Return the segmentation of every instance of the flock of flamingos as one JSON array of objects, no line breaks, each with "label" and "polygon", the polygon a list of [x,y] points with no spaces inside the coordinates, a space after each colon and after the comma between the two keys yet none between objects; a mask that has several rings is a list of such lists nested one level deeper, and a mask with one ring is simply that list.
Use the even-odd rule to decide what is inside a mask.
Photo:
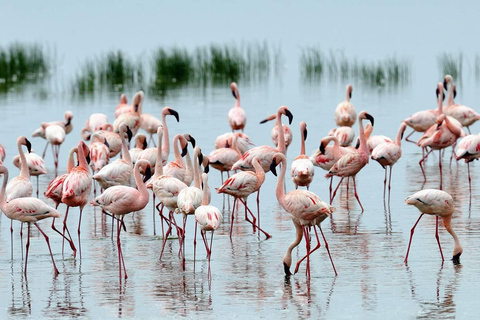
[{"label": "flock of flamingos", "polygon": [[[352,86],[347,85],[345,101],[339,103],[335,111],[335,120],[338,126],[322,139],[318,150],[310,156],[305,154],[306,122],[300,122],[301,152],[290,165],[290,174],[296,189],[286,193],[285,182],[288,167],[285,154],[292,139],[290,127],[282,122],[283,115],[292,123],[293,113],[284,105],[261,123],[276,120],[271,133],[274,146],[253,146],[245,132],[246,115],[240,104],[240,96],[236,83],[231,83],[231,89],[237,103],[228,113],[228,121],[233,131],[217,137],[214,150],[208,155],[203,154],[190,134],[176,135],[170,140],[166,118],[171,115],[179,122],[179,114],[168,106],[162,110],[161,119],[142,112],[143,92],[136,93],[130,105],[126,98],[123,94],[115,111],[115,123],[109,124],[104,113],[91,114],[82,131],[83,140],[70,150],[66,174],[57,175],[59,147],[72,129],[72,112],[65,112],[65,121],[43,123],[32,135],[48,140],[42,157],[31,151],[31,143],[24,135],[17,139],[18,153],[13,162],[20,169],[20,174],[9,181],[9,172],[5,166],[0,165],[3,181],[0,197],[0,208],[9,219],[28,223],[28,235],[24,271],[26,276],[30,239],[30,228],[32,223],[46,239],[56,276],[58,272],[50,247],[49,238],[36,222],[46,218],[53,218],[52,227],[67,242],[75,257],[78,249],[81,258],[80,229],[83,208],[88,204],[99,207],[116,222],[119,274],[120,282],[127,274],[120,239],[121,230],[125,228],[123,221],[125,214],[142,210],[150,200],[149,189],[153,191],[154,217],[157,211],[161,218],[163,239],[162,256],[165,243],[172,232],[178,233],[179,253],[185,268],[185,229],[187,216],[195,216],[195,239],[198,227],[206,249],[210,272],[210,259],[214,231],[220,227],[223,217],[219,209],[210,205],[211,192],[208,183],[209,168],[213,167],[222,173],[222,185],[215,191],[234,197],[230,232],[232,236],[234,215],[239,200],[245,207],[245,219],[268,239],[270,235],[260,227],[259,192],[269,170],[277,177],[276,197],[283,208],[290,214],[296,230],[295,240],[288,248],[283,260],[285,274],[291,275],[292,251],[305,238],[307,254],[297,262],[294,273],[298,271],[301,262],[306,259],[306,275],[310,275],[310,255],[320,247],[319,231],[325,243],[335,275],[337,273],[320,223],[336,210],[331,205],[343,180],[352,181],[354,194],[363,212],[355,182],[355,175],[373,158],[385,169],[384,197],[387,189],[387,169],[391,168],[388,183],[389,193],[392,168],[402,155],[401,140],[408,125],[413,129],[405,141],[415,132],[424,133],[416,143],[424,151],[420,166],[425,177],[423,162],[433,150],[439,150],[439,169],[442,176],[441,161],[444,149],[450,146],[458,148],[451,155],[468,163],[480,157],[480,135],[466,135],[463,129],[480,119],[480,115],[467,106],[453,103],[456,91],[452,77],[447,75],[436,89],[438,109],[419,111],[402,121],[395,140],[379,135],[371,135],[375,118],[364,110],[357,114],[351,102]],[[406,264],[415,227],[424,214],[435,215],[437,220],[436,236],[442,259],[443,255],[438,235],[438,221],[440,217],[446,229],[454,238],[453,261],[458,264],[462,249],[458,238],[451,226],[451,219],[454,208],[453,198],[443,190],[426,189],[407,197],[405,202],[418,208],[421,214],[412,229],[405,261]],[[55,209],[38,198],[38,176],[47,173],[43,159],[49,143],[53,152],[56,178],[51,181],[44,195],[55,203]],[[307,190],[314,177],[314,165],[327,171],[326,177],[331,179],[329,204],[323,201],[314,193]],[[77,247],[66,224],[70,207],[79,207],[78,242]],[[61,202],[67,206],[61,231],[55,227],[55,219],[63,216],[56,210]],[[253,214],[247,204],[248,195],[257,192],[257,217]],[[37,175],[37,197],[32,197],[33,189],[30,178]],[[355,141],[352,126],[359,119],[359,138]],[[311,249],[311,230],[313,226],[317,245]],[[171,142],[175,160],[168,161]],[[1,162],[5,160],[5,150],[0,147]],[[333,190],[333,177],[341,178]],[[189,143],[193,148],[193,158],[189,153]],[[134,136],[134,147],[130,148],[130,141]],[[176,214],[182,214],[183,220],[175,218]],[[137,133],[142,128],[147,134]],[[448,92],[446,105],[443,100]],[[364,119],[370,122],[364,127]],[[91,201],[92,188],[95,197]],[[206,236],[211,231],[210,241]]]}]

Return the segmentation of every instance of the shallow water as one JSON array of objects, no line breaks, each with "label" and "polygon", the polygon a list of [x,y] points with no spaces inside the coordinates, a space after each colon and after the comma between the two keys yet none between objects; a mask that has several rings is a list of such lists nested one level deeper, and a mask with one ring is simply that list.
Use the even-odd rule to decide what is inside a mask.
[{"label": "shallow water", "polygon": [[[418,163],[422,152],[414,145],[403,141],[403,156],[394,167],[390,200],[383,198],[383,169],[372,160],[357,176],[358,193],[365,210],[362,214],[351,189],[342,186],[333,204],[337,211],[321,224],[339,275],[334,275],[324,244],[311,258],[311,279],[305,277],[305,262],[301,265],[299,273],[289,278],[284,277],[282,258],[295,235],[293,224],[274,196],[276,178],[269,172],[260,195],[261,227],[273,236],[267,240],[255,233],[243,218],[243,205],[235,219],[233,238],[229,238],[231,201],[224,204],[224,224],[214,235],[210,281],[203,243],[198,238],[195,271],[193,259],[194,221],[188,218],[186,239],[186,270],[182,271],[176,239],[168,240],[163,258],[159,261],[162,241],[159,217],[154,231],[152,219],[152,201],[143,211],[125,216],[127,232],[121,232],[122,246],[129,278],[119,285],[116,238],[111,236],[111,220],[89,205],[85,207],[81,230],[82,258],[73,259],[67,247],[63,256],[59,237],[50,230],[50,220],[39,224],[48,233],[60,275],[54,278],[51,261],[43,238],[33,227],[28,267],[28,279],[24,276],[18,223],[15,223],[13,260],[10,251],[10,221],[3,216],[0,221],[0,307],[8,318],[115,318],[194,317],[265,318],[269,317],[362,318],[473,318],[480,310],[474,295],[480,283],[478,278],[480,255],[476,249],[479,238],[478,163],[471,163],[472,186],[470,191],[464,162],[449,164],[450,149],[446,151],[443,163],[443,188],[454,197],[455,211],[452,224],[464,248],[460,266],[455,266],[449,261],[454,241],[441,225],[440,238],[446,261],[442,263],[435,237],[435,218],[424,216],[416,230],[407,266],[403,263],[412,226],[418,218],[418,209],[403,204],[407,196],[423,188],[439,188],[438,153],[429,158],[426,167],[428,179],[425,184]],[[434,92],[436,83],[442,79],[434,59],[444,48],[435,36],[433,28],[439,8],[421,8],[411,14],[407,5],[396,9],[419,17],[425,13],[425,21],[400,28],[387,8],[377,8],[377,14],[392,27],[368,29],[375,14],[363,7],[346,9],[353,25],[359,18],[353,11],[365,14],[367,22],[350,33],[347,25],[331,27],[331,33],[314,38],[310,26],[320,28],[327,22],[292,22],[293,33],[274,36],[270,28],[253,37],[255,29],[239,30],[242,39],[283,39],[285,62],[282,73],[260,83],[239,83],[239,89],[248,119],[246,131],[256,145],[270,144],[271,124],[257,124],[284,103],[295,114],[292,126],[294,140],[288,151],[288,163],[292,162],[300,148],[298,123],[306,120],[308,127],[307,153],[311,152],[334,125],[333,114],[336,104],[343,99],[346,82],[324,80],[318,84],[300,80],[297,49],[299,45],[315,44],[323,39],[327,50],[345,47],[360,58],[383,58],[393,52],[412,59],[411,81],[402,87],[375,89],[354,83],[353,102],[358,112],[364,109],[375,117],[374,133],[394,137],[401,120],[417,110],[436,107]],[[44,121],[61,120],[66,109],[74,112],[74,129],[61,147],[59,174],[65,172],[67,152],[80,138],[80,130],[90,113],[102,111],[112,120],[120,93],[103,91],[80,99],[69,95],[68,83],[81,61],[97,51],[92,48],[75,49],[90,42],[82,35],[77,46],[70,46],[69,28],[47,36],[34,31],[33,40],[57,42],[62,66],[46,84],[32,85],[0,96],[3,115],[1,142],[7,150],[6,164],[12,177],[19,173],[10,161],[16,153],[15,139],[20,135],[28,136]],[[142,111],[158,115],[166,104],[180,113],[180,124],[168,119],[171,134],[190,132],[205,154],[212,150],[215,137],[230,130],[225,115],[234,104],[228,85],[203,88],[187,87],[164,97],[146,96]],[[478,45],[468,41],[469,30],[476,30],[469,22],[461,29],[445,28],[442,37],[453,41],[471,55],[478,51]],[[473,73],[466,69],[457,101],[475,107],[480,99]],[[118,46],[120,35],[109,38],[115,32],[102,29],[101,17],[93,17],[93,25],[103,32],[90,40],[101,50]],[[318,167],[310,189],[324,199],[328,199],[328,181]],[[293,10],[302,17],[314,18],[310,10],[283,5],[275,8],[281,15]],[[51,152],[45,158],[50,173],[40,177],[40,193],[54,176]],[[228,32],[215,30],[211,38],[196,39],[194,44],[232,39]],[[68,224],[77,244],[78,208],[70,211]],[[187,43],[187,26],[182,26],[161,44],[171,44],[175,35]],[[219,173],[212,169],[208,179],[212,189],[221,185]],[[134,54],[153,47],[135,39],[135,47],[126,50]],[[12,39],[29,39],[23,26],[11,32]],[[293,263],[306,253],[303,241],[293,252]],[[212,204],[222,209],[224,203],[223,196],[213,193]],[[316,8],[334,10],[324,18],[329,21],[343,10],[336,7]],[[44,146],[44,140],[32,138],[33,147],[40,153]],[[226,23],[227,8],[218,8],[219,20]],[[141,10],[145,21],[151,22],[155,15]],[[124,14],[127,8],[112,9],[112,16]],[[394,39],[386,32],[398,33],[404,27],[407,31]],[[287,172],[287,190],[294,189]],[[411,42],[422,49],[421,54],[410,47]],[[248,202],[255,214],[255,197]],[[67,19],[71,11],[59,7],[68,14],[57,19]],[[363,42],[357,42],[363,30],[366,35]],[[410,41],[410,35],[418,30],[419,36]],[[480,125],[474,124],[471,131],[476,133]],[[126,92],[129,99],[137,89]],[[134,31],[121,28],[129,36]],[[302,27],[309,32],[296,34]],[[194,34],[207,29],[202,25]],[[152,29],[145,30],[152,39]],[[62,215],[66,206],[60,205]],[[342,34],[345,41],[337,39]]]}]

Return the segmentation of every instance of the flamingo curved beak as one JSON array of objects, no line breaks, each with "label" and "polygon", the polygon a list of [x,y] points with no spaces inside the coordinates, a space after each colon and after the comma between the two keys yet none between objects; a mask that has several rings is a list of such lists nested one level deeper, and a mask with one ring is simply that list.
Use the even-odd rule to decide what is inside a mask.
[{"label": "flamingo curved beak", "polygon": [[178,112],[170,108],[169,107],[169,111],[170,115],[173,115],[176,119],[178,123],[179,121],[179,116]]},{"label": "flamingo curved beak", "polygon": [[367,113],[365,115],[366,119],[368,119],[371,123],[373,127],[374,125],[374,117]]},{"label": "flamingo curved beak", "polygon": [[306,127],[303,133],[304,135],[304,140],[308,139],[307,138],[307,130]]},{"label": "flamingo curved beak", "polygon": [[127,131],[128,141],[130,142],[133,136],[133,134],[129,127],[127,125]]},{"label": "flamingo curved beak", "polygon": [[325,147],[323,143],[321,143],[319,147],[319,151],[324,155],[325,155]]},{"label": "flamingo curved beak", "polygon": [[460,257],[461,253],[457,253],[459,254],[454,255],[451,260],[452,260],[453,264],[455,265],[459,265],[460,263]]},{"label": "flamingo curved beak", "polygon": [[277,176],[276,167],[277,163],[276,165],[276,161],[274,157],[270,166],[270,170],[272,173],[273,174],[276,176]]},{"label": "flamingo curved beak", "polygon": [[188,151],[187,146],[188,148],[188,143],[183,149],[182,147],[182,151],[181,156],[184,157],[187,153]]},{"label": "flamingo curved beak", "polygon": [[292,274],[290,271],[290,269],[288,265],[284,262],[283,264],[284,268],[285,275],[287,276],[291,276]]},{"label": "flamingo curved beak", "polygon": [[209,163],[208,162],[204,168],[204,173],[208,173],[207,174],[209,173],[209,169],[210,169]]},{"label": "flamingo curved beak", "polygon": [[190,135],[189,134],[190,141],[192,145],[193,148],[195,148],[196,142],[194,138]]},{"label": "flamingo curved beak", "polygon": [[286,116],[287,116],[289,120],[289,121],[290,126],[293,120],[293,114],[287,109],[285,110]]},{"label": "flamingo curved beak", "polygon": [[26,140],[26,146],[29,153],[31,153],[31,143],[28,139],[24,139]]},{"label": "flamingo curved beak", "polygon": [[151,168],[150,166],[146,166],[148,167],[146,168],[144,177],[143,182],[145,183],[151,178],[152,174]]}]

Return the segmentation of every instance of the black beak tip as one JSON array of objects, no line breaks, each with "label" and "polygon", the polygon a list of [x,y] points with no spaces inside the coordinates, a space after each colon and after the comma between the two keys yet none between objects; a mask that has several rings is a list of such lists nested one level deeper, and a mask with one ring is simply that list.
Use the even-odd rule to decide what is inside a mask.
[{"label": "black beak tip", "polygon": [[29,153],[31,152],[31,143],[28,139],[24,139],[26,140],[26,146]]},{"label": "black beak tip", "polygon": [[451,260],[452,260],[453,264],[456,265],[460,265],[460,257],[461,253],[457,253],[459,254],[454,255]]},{"label": "black beak tip", "polygon": [[306,128],[304,131],[304,140],[307,140],[307,133],[308,133]]},{"label": "black beak tip", "polygon": [[86,158],[87,164],[90,164],[91,160],[90,158],[90,154],[87,154]]},{"label": "black beak tip", "polygon": [[236,94],[234,90],[232,90],[232,95],[233,95],[236,100],[237,98]]},{"label": "black beak tip", "polygon": [[187,153],[188,152],[187,145],[186,147],[182,149],[182,151],[181,156],[184,157]]},{"label": "black beak tip", "polygon": [[168,112],[176,118],[177,122],[179,122],[179,116],[178,112],[170,108],[169,110],[170,111]]},{"label": "black beak tip", "polygon": [[289,124],[291,125],[293,120],[293,115],[287,108],[286,113],[286,114],[289,120]]},{"label": "black beak tip", "polygon": [[272,173],[273,174],[276,176],[277,176],[276,167],[276,162],[274,158],[270,166],[270,170]]},{"label": "black beak tip", "polygon": [[190,135],[190,141],[192,145],[193,148],[195,148],[196,144],[196,140]]},{"label": "black beak tip", "polygon": [[203,155],[201,152],[198,157],[199,166],[200,165],[203,163]]},{"label": "black beak tip", "polygon": [[323,143],[321,143],[319,147],[319,152],[320,150],[321,154],[325,155],[325,147]]},{"label": "black beak tip", "polygon": [[283,263],[285,275],[287,276],[291,276],[292,274],[290,271],[290,269],[286,263],[285,262]]},{"label": "black beak tip", "polygon": [[151,167],[149,166],[148,165],[145,171],[145,174],[143,182],[145,183],[151,178],[152,174]]},{"label": "black beak tip", "polygon": [[208,173],[207,174],[209,173],[209,169],[210,169],[209,163],[208,162],[204,169],[204,173]]},{"label": "black beak tip", "polygon": [[374,117],[367,113],[366,115],[365,115],[367,119],[371,122],[372,126],[374,126]]},{"label": "black beak tip", "polygon": [[110,148],[110,146],[106,138],[105,137],[104,144],[108,147],[106,148]]},{"label": "black beak tip", "polygon": [[129,127],[127,125],[127,131],[128,141],[130,142],[133,136],[133,134]]},{"label": "black beak tip", "polygon": [[261,124],[265,123],[269,120],[265,119],[261,121],[260,120],[260,124]]},{"label": "black beak tip", "polygon": [[143,150],[145,150],[148,146],[147,140],[146,139],[143,143]]},{"label": "black beak tip", "polygon": [[443,85],[446,90],[447,87],[447,82],[445,78],[443,84]]}]

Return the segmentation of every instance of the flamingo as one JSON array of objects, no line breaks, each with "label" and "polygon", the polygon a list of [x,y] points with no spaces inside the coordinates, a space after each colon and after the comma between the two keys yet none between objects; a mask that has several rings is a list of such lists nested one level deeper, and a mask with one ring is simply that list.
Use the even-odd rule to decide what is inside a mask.
[{"label": "flamingo", "polygon": [[[179,192],[188,186],[178,179],[168,175],[163,175],[163,164],[158,160],[155,165],[155,172],[149,183],[147,183],[147,188],[152,188],[154,195],[153,199],[154,203],[153,207],[157,209],[162,220],[162,225],[163,243],[160,258],[161,259],[167,239],[171,231],[172,222],[175,226],[178,234],[181,235],[182,231],[176,224],[173,215],[174,210],[178,207],[177,202]],[[157,157],[161,159],[162,153],[163,126],[159,126],[157,130],[158,140],[157,153]],[[163,233],[163,220],[169,220],[167,233]],[[163,216],[163,206],[169,210],[169,219]],[[155,197],[159,198],[159,204],[155,207]],[[157,207],[162,203],[162,211]]]},{"label": "flamingo", "polygon": [[369,155],[365,138],[362,120],[367,119],[374,125],[374,118],[364,110],[358,114],[360,144],[359,149],[349,154],[342,156],[329,171],[326,175],[327,178],[335,176],[342,177],[332,196],[331,202],[332,202],[341,183],[345,177],[353,177],[353,180],[355,196],[363,212],[364,210],[357,193],[355,180],[356,174],[369,162]]},{"label": "flamingo", "polygon": [[96,133],[94,133],[91,138],[91,142],[88,147],[89,147],[90,158],[91,160],[90,164],[93,173],[99,172],[102,168],[108,164],[110,159],[109,154],[110,154],[109,147],[108,143],[106,139],[101,137]]},{"label": "flamingo", "polygon": [[[209,277],[211,277],[211,271],[210,264],[212,248],[214,231],[219,228],[223,220],[223,216],[220,210],[214,206],[210,205],[209,197],[208,196],[209,192],[208,187],[208,176],[205,172],[202,175],[202,180],[204,188],[203,192],[201,205],[195,211],[195,245],[196,243],[196,239],[197,225],[199,225],[206,250],[209,265],[208,270]],[[207,231],[211,231],[210,247],[208,244],[206,233]]]},{"label": "flamingo", "polygon": [[164,129],[163,142],[162,158],[167,161],[169,155],[170,149],[170,145],[169,138],[168,129],[166,121],[166,116],[171,115],[175,117],[178,123],[179,121],[179,116],[178,112],[173,109],[169,107],[163,107],[161,115],[163,120],[160,120],[152,115],[143,113],[141,116],[141,128],[147,132],[150,136],[149,143],[151,140],[156,148],[155,142],[153,138],[153,134],[157,133],[157,129],[160,124],[162,124]]},{"label": "flamingo", "polygon": [[80,211],[78,228],[79,250],[81,259],[81,247],[80,243],[81,223],[82,214],[84,206],[88,203],[88,197],[89,197],[92,184],[92,177],[90,173],[86,157],[88,155],[89,149],[83,141],[79,141],[77,154],[78,158],[78,166],[74,167],[65,179],[63,185],[61,202],[67,205],[67,208],[63,224],[63,231],[62,233],[65,237],[65,230],[71,240],[71,237],[67,227],[67,219],[70,206],[71,207],[79,207]]},{"label": "flamingo", "polygon": [[331,129],[328,135],[337,137],[342,147],[346,147],[350,146],[353,141],[355,136],[354,131],[351,127],[345,126],[340,127]]},{"label": "flamingo", "polygon": [[61,217],[60,213],[37,198],[27,197],[13,199],[8,202],[5,199],[5,195],[8,178],[8,169],[0,164],[0,173],[4,174],[2,188],[0,192],[0,208],[5,215],[10,219],[28,223],[28,239],[26,245],[25,270],[24,268],[25,277],[27,274],[27,266],[30,241],[30,227],[32,222],[44,237],[48,247],[54,268],[55,276],[59,275],[59,272],[55,264],[49,241],[49,238],[38,225],[37,222],[46,218],[52,217],[56,218]]},{"label": "flamingo", "polygon": [[480,157],[480,135],[466,135],[458,144],[456,155],[456,160],[464,159],[467,164],[468,172],[468,176],[470,188],[471,190],[471,184],[470,167],[469,169],[470,163],[474,160],[478,160]]},{"label": "flamingo", "polygon": [[233,95],[236,100],[235,106],[229,110],[228,115],[228,121],[231,127],[233,132],[236,130],[240,130],[244,131],[244,129],[246,122],[246,114],[243,108],[241,108],[240,103],[240,97],[237,85],[234,81],[231,84],[231,90]]},{"label": "flamingo", "polygon": [[209,155],[209,164],[214,168],[220,171],[222,184],[223,184],[224,180],[223,176],[223,172],[227,171],[227,175],[229,178],[229,172],[236,161],[237,161],[241,158],[242,154],[238,148],[238,142],[241,133],[235,133],[231,138],[230,145],[227,140],[225,147],[214,149]]},{"label": "flamingo", "polygon": [[42,123],[42,127],[43,127],[45,131],[45,135],[48,143],[52,145],[52,151],[54,160],[55,170],[55,176],[57,175],[58,165],[58,161],[60,146],[64,142],[66,135],[65,129],[63,125],[50,124],[46,123]]},{"label": "flamingo", "polygon": [[[291,261],[291,252],[300,242],[302,238],[301,228],[305,238],[307,251],[307,255],[298,261],[294,273],[297,273],[301,263],[306,257],[307,261],[307,275],[310,275],[310,266],[309,259],[310,255],[320,247],[320,243],[317,231],[315,227],[318,226],[324,240],[326,248],[330,258],[335,274],[337,274],[329,249],[328,244],[322,231],[320,223],[333,213],[335,208],[322,201],[315,193],[305,190],[295,190],[285,193],[284,188],[286,169],[286,157],[281,153],[276,153],[272,160],[270,171],[277,177],[276,166],[281,163],[281,172],[277,179],[276,192],[277,199],[283,208],[292,215],[292,219],[297,231],[297,238],[287,250],[287,252],[283,260],[285,275],[291,275],[290,271]],[[313,225],[318,244],[313,250],[310,250],[310,242],[309,229]]]},{"label": "flamingo", "polygon": [[102,113],[94,113],[90,115],[85,124],[85,126],[81,131],[82,138],[86,141],[90,141],[90,135],[95,132],[101,130],[102,126],[106,124],[108,124],[108,116]]},{"label": "flamingo", "polygon": [[[182,158],[187,154],[188,141],[183,135],[177,134],[173,140],[173,145],[175,160],[168,163],[163,169],[166,175],[175,177],[181,181],[185,181],[186,170],[185,163]],[[182,150],[181,154],[178,147],[180,144]]]},{"label": "flamingo", "polygon": [[454,209],[454,204],[452,196],[445,191],[434,189],[424,189],[406,198],[405,203],[410,205],[414,205],[422,213],[414,225],[411,230],[409,243],[404,263],[407,264],[411,244],[415,228],[424,214],[436,215],[436,231],[435,236],[437,240],[442,260],[444,262],[444,258],[440,243],[438,232],[438,223],[439,217],[442,218],[445,229],[450,233],[454,240],[454,247],[452,260],[454,264],[460,264],[460,256],[463,251],[463,249],[457,236],[451,226],[451,220]]},{"label": "flamingo", "polygon": [[109,164],[104,166],[100,171],[93,176],[93,179],[97,181],[103,189],[106,189],[113,186],[118,185],[124,185],[128,184],[133,173],[133,166],[128,148],[126,138],[131,139],[132,133],[127,125],[124,122],[120,127],[120,133],[122,137],[122,159],[117,159]]},{"label": "flamingo", "polygon": [[112,158],[119,154],[121,152],[122,148],[122,139],[120,135],[120,134],[113,132],[113,125],[108,123],[107,123],[100,126],[100,130],[98,130],[94,132],[98,137],[101,141],[102,141],[106,140],[109,148],[109,157]]},{"label": "flamingo", "polygon": [[245,133],[241,132],[236,133],[228,132],[226,133],[221,135],[217,137],[214,144],[214,148],[216,149],[223,148],[226,146],[227,142],[231,140],[234,135],[238,136],[237,137],[237,145],[238,149],[242,155],[248,150],[251,148],[249,147],[253,145],[253,144]]},{"label": "flamingo", "polygon": [[312,161],[310,159],[305,153],[305,141],[307,137],[307,125],[303,120],[300,124],[300,130],[302,139],[301,142],[301,147],[300,156],[296,157],[291,166],[291,176],[294,183],[296,189],[300,186],[306,186],[308,191],[310,183],[313,181],[314,173],[315,173]]},{"label": "flamingo", "polygon": [[0,164],[3,163],[4,159],[5,161],[6,154],[4,146],[1,143],[0,145]]},{"label": "flamingo", "polygon": [[371,155],[373,150],[379,145],[385,143],[394,143],[394,141],[390,138],[386,136],[382,135],[374,135],[372,136],[371,134],[373,130],[373,126],[369,123],[367,123],[365,127],[365,128],[364,132],[367,143],[368,150],[370,155]]},{"label": "flamingo", "polygon": [[454,118],[460,122],[463,126],[467,127],[468,131],[471,135],[470,126],[474,123],[480,119],[480,115],[471,108],[466,106],[454,103],[454,99],[456,95],[456,87],[452,80],[447,81],[448,74],[445,78],[445,83],[452,82],[448,88],[448,92],[449,94],[447,102],[447,106],[444,111],[445,114]]},{"label": "flamingo", "polygon": [[[73,113],[70,111],[66,111],[64,114],[65,122],[63,121],[53,121],[46,124],[51,125],[58,125],[63,127],[65,131],[66,134],[68,134],[72,131],[73,127],[72,121],[73,117]],[[42,126],[36,130],[32,133],[32,137],[40,137],[46,139],[45,129],[42,122]],[[46,151],[49,144],[48,140],[47,143],[43,152],[42,157],[43,158],[45,157]]]},{"label": "flamingo", "polygon": [[135,135],[134,140],[135,147],[129,150],[130,156],[132,160],[132,163],[135,164],[140,153],[146,149],[147,149],[147,136],[142,133],[137,133],[137,135]]},{"label": "flamingo", "polygon": [[426,182],[426,176],[422,164],[426,157],[434,150],[439,150],[439,158],[440,180],[442,185],[442,179],[441,150],[456,143],[457,137],[465,136],[460,123],[455,119],[445,115],[442,111],[443,110],[442,103],[444,97],[443,84],[438,82],[437,89],[437,101],[439,106],[440,114],[437,118],[437,124],[428,129],[420,139],[418,140],[417,145],[423,148],[428,146],[432,149],[421,159],[419,163],[425,180]]},{"label": "flamingo", "polygon": [[[188,145],[187,145],[185,157],[185,175],[183,181],[187,186],[190,186],[194,178],[194,171],[192,163],[192,160],[188,151]],[[192,144],[192,148],[195,148],[196,141],[195,140],[190,134],[186,133],[182,135],[186,140]]]},{"label": "flamingo", "polygon": [[143,171],[146,172],[145,180],[149,179],[151,174],[149,169],[151,164],[145,160],[139,160],[135,165],[134,172],[134,176],[136,184],[136,188],[125,186],[114,186],[106,190],[99,196],[89,203],[94,206],[99,206],[104,210],[111,213],[113,215],[121,215],[121,220],[117,222],[117,243],[119,262],[119,279],[121,282],[122,274],[122,265],[124,272],[124,279],[128,278],[125,266],[124,258],[120,240],[120,234],[121,230],[120,225],[123,221],[125,214],[142,210],[148,204],[149,198],[149,194],[146,186],[140,175],[140,167],[143,167]]},{"label": "flamingo", "polygon": [[[38,177],[48,172],[45,165],[43,158],[37,154],[35,154],[33,149],[30,150],[32,151],[25,155],[26,160],[28,167],[30,176],[36,176],[37,184],[37,190],[36,194],[38,199],[39,191],[39,181]],[[21,164],[21,159],[20,155],[16,155],[13,159],[13,163],[17,168],[21,168],[22,162]]]},{"label": "flamingo", "polygon": [[[288,149],[288,147],[291,143],[293,138],[292,132],[290,128],[287,124],[282,124],[283,131],[284,133],[284,137],[286,149]],[[271,133],[271,137],[272,141],[277,148],[278,146],[279,133],[278,130],[279,130],[277,125],[275,122],[275,126],[272,128]],[[261,121],[260,124],[262,124],[272,120],[276,120],[276,114],[272,114],[272,115]]]},{"label": "flamingo", "polygon": [[[254,231],[257,226],[261,232],[264,233],[267,239],[271,237],[269,234],[264,231],[258,226],[255,225],[256,220],[253,214],[247,205],[247,199],[250,194],[257,192],[257,217],[260,218],[259,213],[259,200],[258,193],[265,179],[265,172],[263,169],[259,158],[255,158],[252,162],[255,170],[255,172],[248,171],[244,171],[234,174],[224,182],[222,186],[216,189],[218,193],[224,193],[234,197],[234,201],[231,216],[230,238],[232,235],[235,209],[237,199],[243,203],[245,207],[245,219],[253,225]],[[253,222],[248,219],[247,215],[247,211],[253,216]]]},{"label": "flamingo", "polygon": [[286,106],[280,106],[277,112],[277,120],[276,124],[279,130],[279,145],[276,149],[270,146],[261,146],[253,148],[244,153],[242,157],[233,165],[232,170],[253,170],[253,159],[258,158],[264,171],[267,172],[270,170],[270,164],[274,154],[278,152],[285,153],[286,149],[285,141],[284,137],[283,130],[280,129],[282,125],[281,118],[281,114],[286,115],[289,119],[289,125],[293,120],[293,115],[290,111]]},{"label": "flamingo", "polygon": [[128,113],[123,113],[118,116],[115,120],[113,126],[113,132],[119,132],[121,124],[125,122],[135,136],[141,124],[141,118],[144,95],[143,91],[138,91],[135,95],[133,99],[133,107],[132,112]]},{"label": "flamingo", "polygon": [[132,110],[132,106],[128,104],[127,98],[126,94],[122,94],[120,98],[119,104],[117,106],[115,110],[115,118],[117,118],[123,113],[130,113]]},{"label": "flamingo", "polygon": [[391,178],[392,168],[395,163],[399,160],[402,154],[401,143],[403,136],[405,130],[407,126],[403,121],[398,130],[395,142],[385,142],[374,148],[370,158],[376,161],[385,169],[384,192],[384,198],[385,196],[387,177],[387,167],[390,167],[390,171],[388,187],[389,193],[391,188]]},{"label": "flamingo", "polygon": [[153,136],[157,131],[158,126],[162,124],[161,120],[150,114],[145,113],[141,113],[141,124],[140,128],[148,133],[150,136],[149,143],[151,140],[155,146],[155,140],[154,142]]},{"label": "flamingo", "polygon": [[345,126],[352,127],[356,120],[356,113],[355,109],[353,105],[350,101],[352,94],[353,89],[352,85],[348,84],[346,88],[346,96],[345,101],[340,102],[337,106],[335,110],[335,114],[334,115],[336,124],[340,127]]}]

